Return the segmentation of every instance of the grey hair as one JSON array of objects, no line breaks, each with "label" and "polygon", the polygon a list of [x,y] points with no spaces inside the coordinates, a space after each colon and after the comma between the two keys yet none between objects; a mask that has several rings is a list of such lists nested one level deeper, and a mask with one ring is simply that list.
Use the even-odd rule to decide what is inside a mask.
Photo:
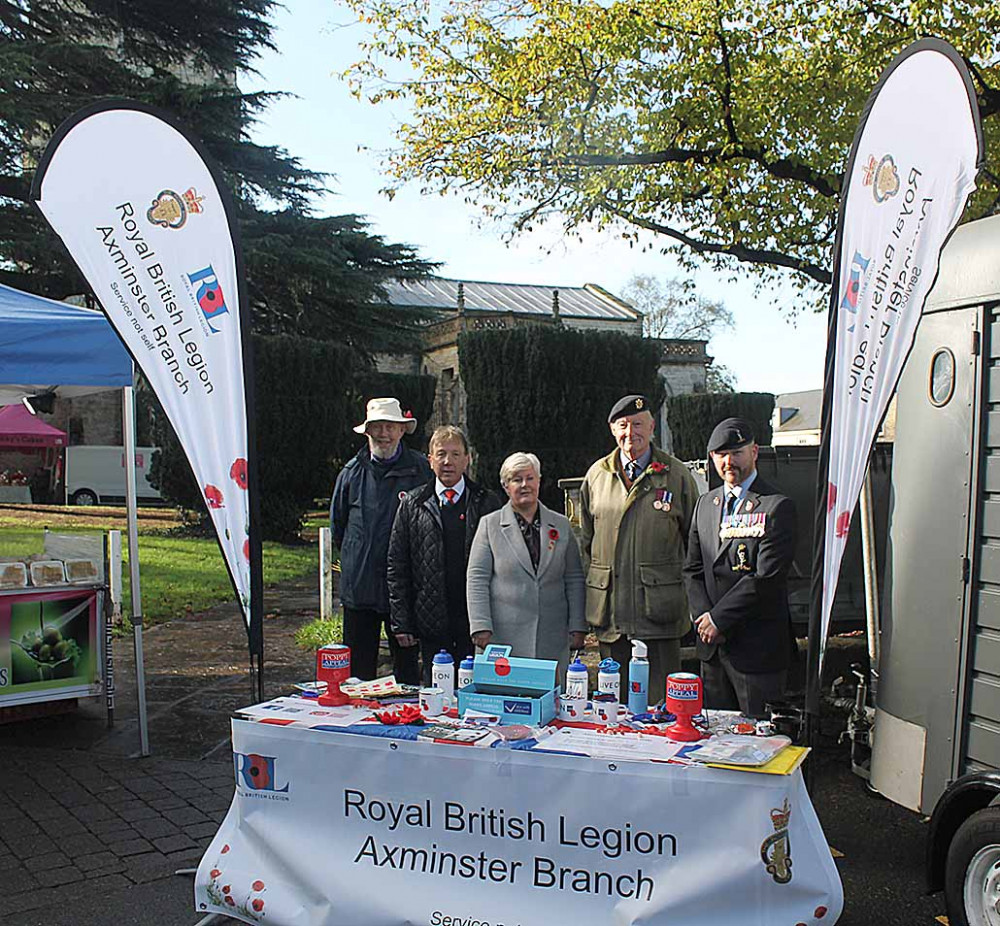
[{"label": "grey hair", "polygon": [[462,445],[467,455],[470,451],[468,441],[466,436],[462,430],[458,427],[453,425],[443,425],[435,429],[430,439],[428,448],[431,452],[436,445],[449,441],[459,441]]},{"label": "grey hair", "polygon": [[507,457],[503,462],[500,468],[500,483],[505,486],[516,471],[528,467],[532,468],[539,480],[541,476],[541,471],[539,458],[534,453],[516,452]]}]

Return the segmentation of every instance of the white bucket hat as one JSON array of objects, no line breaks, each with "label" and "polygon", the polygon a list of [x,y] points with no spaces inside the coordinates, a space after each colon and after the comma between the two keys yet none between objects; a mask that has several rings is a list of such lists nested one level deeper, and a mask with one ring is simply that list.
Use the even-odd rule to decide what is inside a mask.
[{"label": "white bucket hat", "polygon": [[406,424],[407,433],[413,434],[417,426],[417,421],[410,412],[404,415],[398,399],[389,397],[383,398],[374,398],[368,401],[366,409],[366,418],[364,422],[354,427],[354,431],[359,434],[364,434],[368,423],[379,421],[385,421]]}]

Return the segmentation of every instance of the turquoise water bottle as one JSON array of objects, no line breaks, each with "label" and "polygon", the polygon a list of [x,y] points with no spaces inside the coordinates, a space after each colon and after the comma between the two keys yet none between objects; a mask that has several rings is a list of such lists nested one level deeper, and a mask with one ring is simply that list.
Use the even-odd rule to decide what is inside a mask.
[{"label": "turquoise water bottle", "polygon": [[648,689],[649,683],[649,663],[647,657],[648,650],[645,643],[635,639],[632,643],[632,655],[629,665],[629,676],[628,709],[633,715],[647,713],[649,705]]}]

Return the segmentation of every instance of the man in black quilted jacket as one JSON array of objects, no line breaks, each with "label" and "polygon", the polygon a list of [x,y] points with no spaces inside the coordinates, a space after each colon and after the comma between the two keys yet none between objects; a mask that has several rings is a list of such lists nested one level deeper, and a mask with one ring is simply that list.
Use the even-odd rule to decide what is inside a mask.
[{"label": "man in black quilted jacket", "polygon": [[462,658],[474,652],[470,638],[465,589],[469,550],[481,517],[500,508],[498,496],[464,476],[470,460],[467,438],[458,427],[444,426],[437,429],[430,439],[429,458],[434,480],[403,495],[393,523],[387,561],[387,573],[391,627],[400,646],[421,646],[423,684],[430,685],[432,656],[443,649],[451,653],[457,668]]}]

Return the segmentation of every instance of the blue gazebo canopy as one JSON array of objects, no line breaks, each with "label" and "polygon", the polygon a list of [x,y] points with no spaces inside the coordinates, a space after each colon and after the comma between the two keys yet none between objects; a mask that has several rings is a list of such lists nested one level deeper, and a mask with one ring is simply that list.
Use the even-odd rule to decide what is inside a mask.
[{"label": "blue gazebo canopy", "polygon": [[103,313],[29,294],[0,284],[0,405],[18,401],[21,397],[49,391],[70,395],[132,385],[132,361],[114,330]]}]

